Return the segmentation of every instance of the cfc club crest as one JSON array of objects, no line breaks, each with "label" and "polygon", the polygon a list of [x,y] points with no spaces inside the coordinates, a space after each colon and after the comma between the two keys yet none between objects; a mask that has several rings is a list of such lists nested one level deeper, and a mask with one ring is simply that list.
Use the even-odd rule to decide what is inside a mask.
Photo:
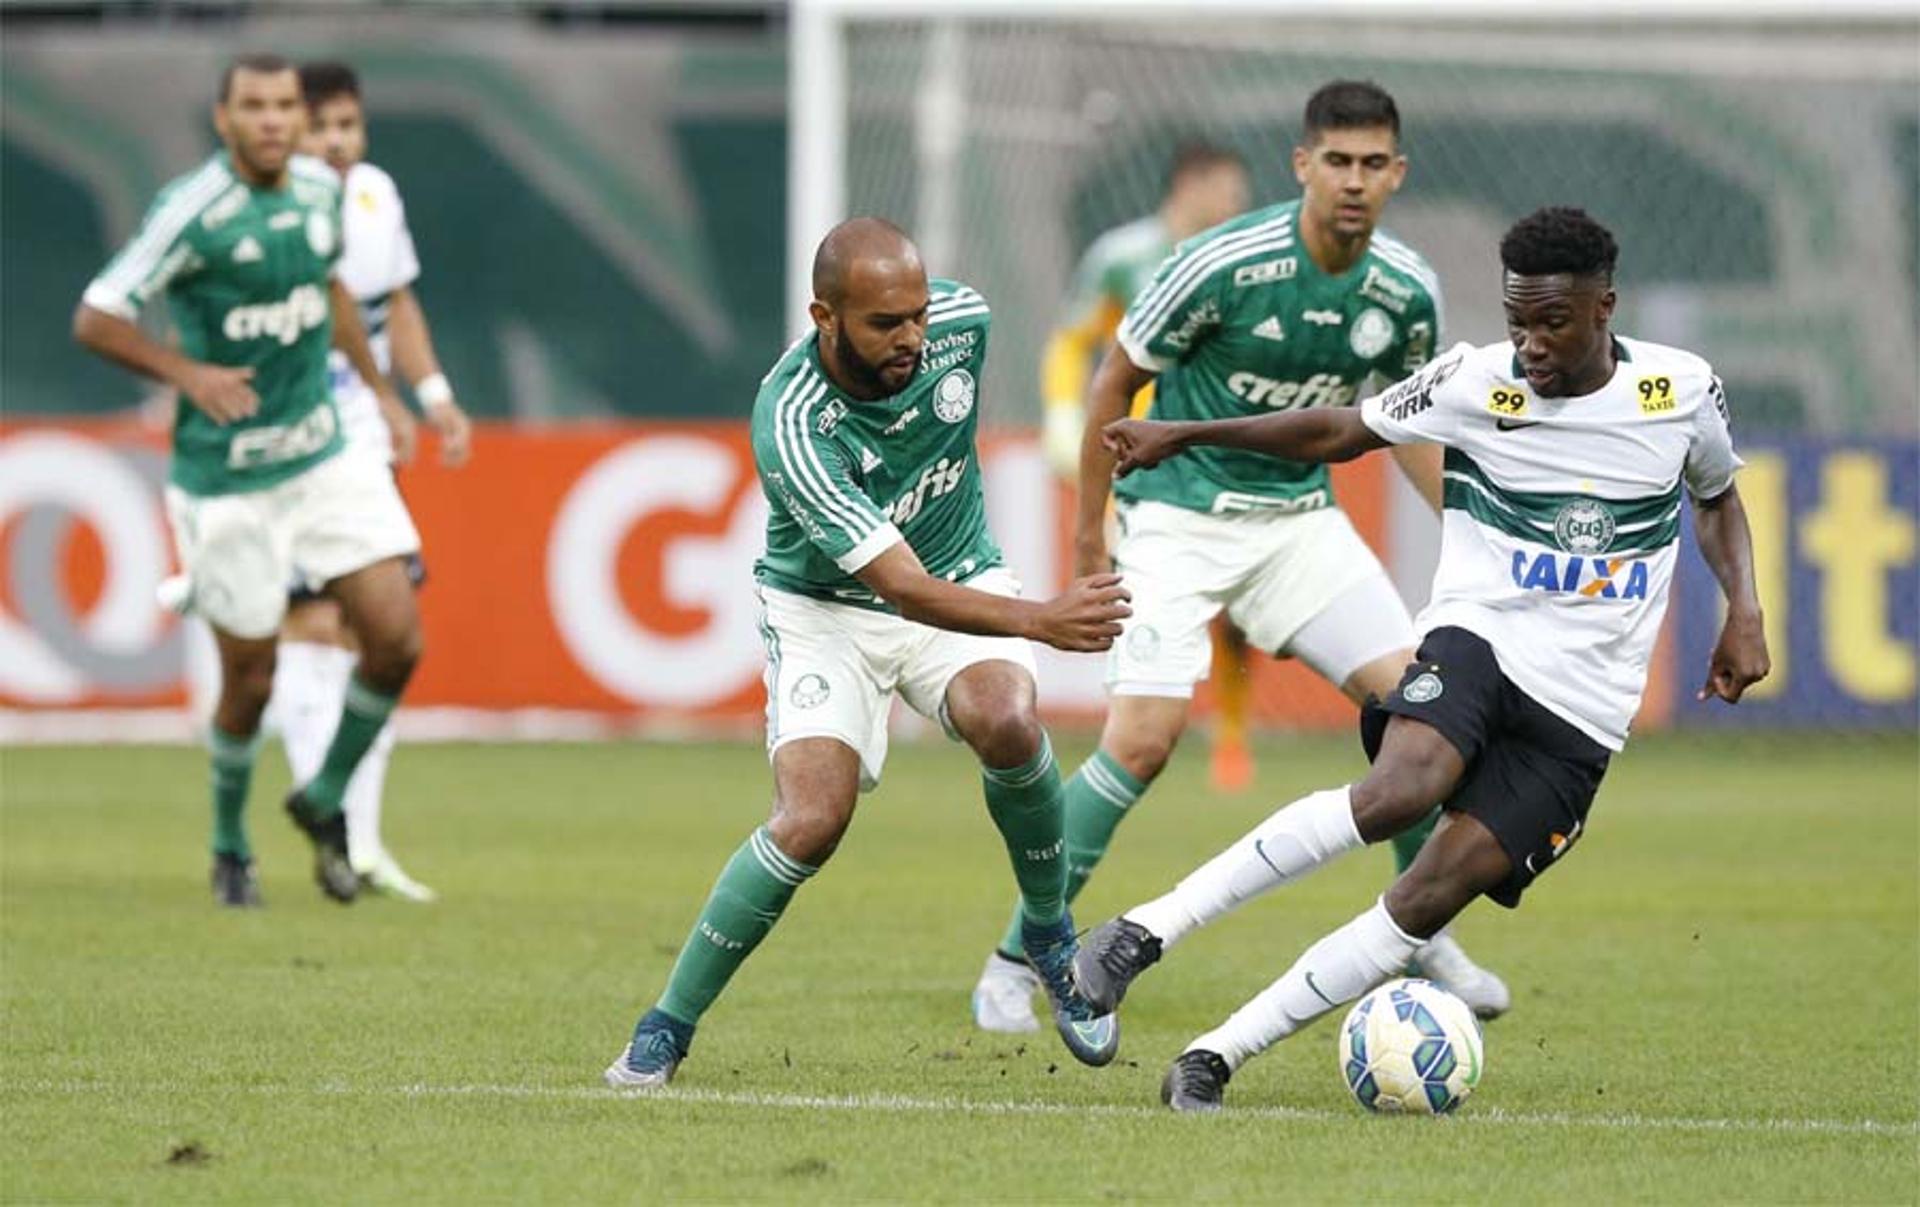
[{"label": "cfc club crest", "polygon": [[1354,354],[1363,359],[1372,359],[1384,353],[1391,345],[1396,334],[1395,324],[1384,310],[1374,307],[1364,311],[1358,316],[1350,330],[1350,346]]},{"label": "cfc club crest", "polygon": [[976,394],[976,382],[971,372],[964,368],[956,368],[943,376],[935,386],[933,404],[935,413],[941,421],[951,424],[959,423],[969,415],[974,405]]},{"label": "cfc club crest", "polygon": [[1421,673],[1402,689],[1402,695],[1408,702],[1418,704],[1429,702],[1440,697],[1443,693],[1443,684],[1437,675],[1430,671]]},{"label": "cfc club crest", "polygon": [[1557,512],[1554,523],[1555,539],[1562,549],[1573,554],[1596,554],[1610,549],[1617,526],[1611,513],[1601,502],[1591,499],[1576,499],[1563,505]]},{"label": "cfc club crest", "polygon": [[790,692],[790,702],[795,708],[803,710],[815,708],[825,702],[831,694],[830,686],[823,676],[816,673],[810,673],[801,677],[794,685]]}]

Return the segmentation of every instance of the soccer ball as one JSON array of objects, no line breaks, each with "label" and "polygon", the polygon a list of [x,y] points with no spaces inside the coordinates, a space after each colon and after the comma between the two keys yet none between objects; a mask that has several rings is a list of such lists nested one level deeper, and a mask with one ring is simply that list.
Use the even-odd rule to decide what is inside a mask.
[{"label": "soccer ball", "polygon": [[1458,998],[1423,979],[1400,979],[1381,985],[1356,1003],[1341,1026],[1338,1038],[1340,1067],[1345,1083],[1357,1102],[1372,1112],[1442,1114],[1456,1109],[1474,1090],[1484,1070],[1482,1036],[1472,1010]]}]

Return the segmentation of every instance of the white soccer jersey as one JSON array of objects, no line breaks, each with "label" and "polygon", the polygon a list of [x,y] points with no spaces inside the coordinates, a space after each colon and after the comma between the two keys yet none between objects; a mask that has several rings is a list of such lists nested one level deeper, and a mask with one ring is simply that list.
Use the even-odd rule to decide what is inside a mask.
[{"label": "white soccer jersey", "polygon": [[[359,305],[375,361],[383,373],[391,373],[391,343],[388,326],[392,293],[418,279],[420,268],[400,196],[390,175],[367,161],[354,165],[345,175],[343,210],[344,249],[336,273]],[[343,353],[336,349],[331,355],[330,367],[335,397],[349,444],[389,456],[389,433],[371,389],[356,375]]]},{"label": "white soccer jersey", "polygon": [[1605,386],[1590,395],[1549,399],[1533,394],[1508,344],[1458,345],[1417,375],[1362,403],[1362,419],[1389,443],[1432,442],[1446,446],[1442,547],[1430,602],[1417,621],[1422,632],[1449,625],[1472,631],[1492,646],[1504,675],[1535,700],[1609,749],[1620,750],[1640,702],[1677,555],[1682,483],[1695,498],[1712,498],[1728,490],[1741,463],[1732,447],[1722,386],[1705,361],[1680,349],[1616,337],[1617,370]]}]

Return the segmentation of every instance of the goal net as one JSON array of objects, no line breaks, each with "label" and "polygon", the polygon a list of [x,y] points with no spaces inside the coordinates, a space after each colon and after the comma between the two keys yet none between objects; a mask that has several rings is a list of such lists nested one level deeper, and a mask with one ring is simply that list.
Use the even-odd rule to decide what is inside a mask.
[{"label": "goal net", "polygon": [[1155,209],[1172,148],[1193,137],[1226,144],[1247,156],[1260,205],[1297,195],[1288,159],[1306,96],[1333,77],[1372,79],[1396,94],[1411,171],[1384,224],[1432,260],[1448,293],[1448,341],[1502,339],[1495,243],[1508,223],[1541,204],[1579,204],[1610,225],[1622,243],[1620,329],[1702,352],[1718,367],[1748,429],[1857,434],[1914,429],[1916,389],[1915,223],[1920,25],[1870,4],[1844,22],[1706,20],[1683,5],[1606,24],[1515,16],[1384,17],[1367,6],[1292,6],[1280,13],[1217,3],[1169,13],[1059,0],[992,9],[835,0],[795,7],[789,297],[799,318],[808,255],[825,226],[852,212],[884,215],[915,234],[934,272],[961,277],[987,294],[997,314],[988,390],[994,422],[1028,424],[1038,417],[1038,358],[1078,255],[1099,232]]}]

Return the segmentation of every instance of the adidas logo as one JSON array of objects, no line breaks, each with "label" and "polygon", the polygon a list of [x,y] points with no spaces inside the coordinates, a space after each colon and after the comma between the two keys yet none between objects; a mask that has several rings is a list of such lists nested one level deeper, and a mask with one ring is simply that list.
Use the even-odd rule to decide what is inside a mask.
[{"label": "adidas logo", "polygon": [[872,449],[862,446],[861,472],[866,473],[883,466],[882,460]]},{"label": "adidas logo", "polygon": [[1259,338],[1277,342],[1285,340],[1285,334],[1282,326],[1277,316],[1270,316],[1251,329],[1252,336]]},{"label": "adidas logo", "polygon": [[258,241],[251,236],[245,236],[235,245],[231,258],[233,263],[251,263],[261,261],[264,257],[264,253]]}]

